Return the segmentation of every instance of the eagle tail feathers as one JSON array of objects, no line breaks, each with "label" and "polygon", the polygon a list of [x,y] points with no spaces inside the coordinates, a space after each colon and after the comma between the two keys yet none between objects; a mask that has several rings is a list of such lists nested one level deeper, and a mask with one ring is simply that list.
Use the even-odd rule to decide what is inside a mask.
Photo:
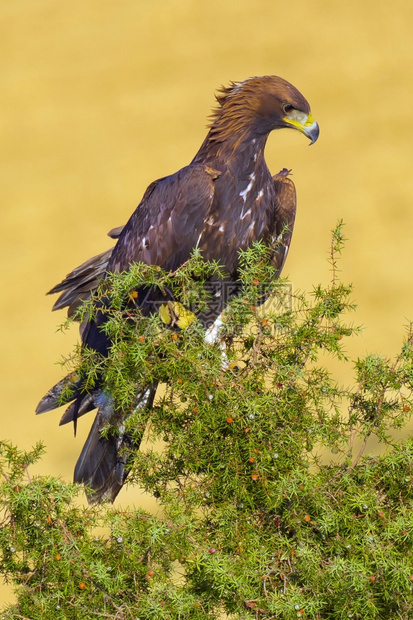
[{"label": "eagle tail feathers", "polygon": [[[102,433],[108,424],[122,417],[116,412],[113,399],[107,394],[101,392],[94,402],[100,405],[88,437],[75,467],[74,482],[86,485],[86,493],[89,504],[99,503],[103,501],[114,501],[122,487],[128,474],[128,464],[131,457],[139,448],[145,428],[143,424],[141,432],[137,437],[125,431],[124,421],[114,425],[114,432]],[[152,406],[156,391],[156,386],[151,386],[144,391],[140,393],[135,403],[135,410],[140,409],[149,410]]]},{"label": "eagle tail feathers", "polygon": [[121,455],[131,443],[129,437],[113,434],[106,436],[101,435],[104,424],[104,418],[99,409],[75,468],[74,477],[74,483],[83,483],[86,487],[86,493],[89,504],[98,503],[106,499],[113,502],[121,489],[127,474],[125,466],[127,461]]}]

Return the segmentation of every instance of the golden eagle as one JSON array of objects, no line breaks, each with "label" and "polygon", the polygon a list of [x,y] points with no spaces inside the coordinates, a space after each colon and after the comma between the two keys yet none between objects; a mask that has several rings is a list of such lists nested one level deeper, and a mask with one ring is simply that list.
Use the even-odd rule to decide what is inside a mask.
[{"label": "golden eagle", "polygon": [[[234,282],[237,278],[239,252],[259,239],[274,247],[274,261],[279,273],[286,259],[294,223],[296,206],[295,188],[286,169],[272,177],[264,158],[264,150],[269,133],[276,129],[287,128],[299,130],[314,143],[319,136],[319,127],[312,117],[308,102],[295,87],[279,76],[263,76],[232,83],[216,95],[218,106],[214,111],[206,138],[191,163],[177,172],[151,183],[137,208],[125,226],[108,233],[118,241],[114,248],[87,261],[72,271],[63,282],[54,287],[49,293],[62,293],[53,309],[68,307],[70,315],[84,298],[88,297],[106,273],[127,270],[132,262],[142,262],[174,271],[185,262],[196,247],[201,248],[203,259],[219,261]],[[98,408],[94,422],[75,469],[74,481],[87,484],[89,501],[114,500],[121,488],[127,475],[126,462],[131,450],[139,447],[124,433],[103,437],[100,432],[108,423],[119,424],[119,414],[111,398],[96,387],[90,394],[82,388],[82,381],[73,379],[73,401],[62,418],[61,424],[73,421],[88,411]],[[100,328],[105,314],[101,314],[81,327],[82,344],[107,355],[111,343]],[[53,387],[39,403],[36,413],[41,413],[60,407],[62,392],[70,379],[65,378]],[[136,407],[151,409],[157,385],[150,385],[137,395]]]}]

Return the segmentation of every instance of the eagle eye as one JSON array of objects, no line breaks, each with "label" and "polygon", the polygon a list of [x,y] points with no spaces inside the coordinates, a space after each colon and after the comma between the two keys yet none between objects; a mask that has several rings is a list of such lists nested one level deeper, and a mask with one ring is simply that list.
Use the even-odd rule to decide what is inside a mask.
[{"label": "eagle eye", "polygon": [[284,104],[283,106],[283,110],[285,114],[291,113],[294,109],[294,107],[290,104]]}]

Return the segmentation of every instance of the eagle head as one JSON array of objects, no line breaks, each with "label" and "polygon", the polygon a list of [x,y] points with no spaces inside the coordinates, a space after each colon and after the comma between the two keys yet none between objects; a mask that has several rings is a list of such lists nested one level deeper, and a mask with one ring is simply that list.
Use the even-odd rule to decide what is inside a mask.
[{"label": "eagle head", "polygon": [[238,126],[238,130],[246,129],[258,135],[268,135],[272,130],[282,128],[292,128],[301,132],[311,140],[310,144],[314,143],[319,135],[319,126],[311,114],[309,103],[299,91],[291,83],[277,76],[263,76],[259,77],[253,77],[241,82],[232,82],[229,87],[222,88],[216,97],[219,105],[213,116],[214,124],[226,121]]}]

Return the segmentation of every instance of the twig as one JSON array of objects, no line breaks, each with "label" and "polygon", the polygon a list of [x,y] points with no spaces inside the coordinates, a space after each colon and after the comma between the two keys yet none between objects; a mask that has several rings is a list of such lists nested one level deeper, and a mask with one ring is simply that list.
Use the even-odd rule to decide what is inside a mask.
[{"label": "twig", "polygon": [[349,468],[351,470],[355,468],[363,454],[367,444],[368,439],[370,436],[370,434],[366,436],[360,449],[359,452],[353,461]]}]

